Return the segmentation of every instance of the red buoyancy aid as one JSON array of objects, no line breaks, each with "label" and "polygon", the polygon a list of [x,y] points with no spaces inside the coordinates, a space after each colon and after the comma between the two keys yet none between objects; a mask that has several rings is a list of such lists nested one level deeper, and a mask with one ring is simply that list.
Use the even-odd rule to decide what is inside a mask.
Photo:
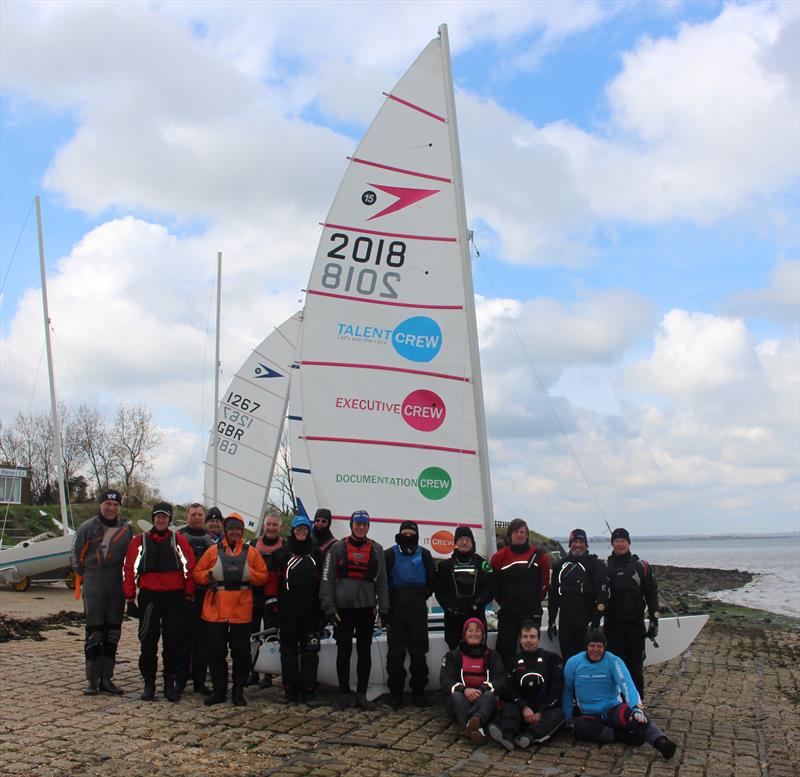
[{"label": "red buoyancy aid", "polygon": [[338,578],[365,579],[376,580],[379,565],[370,563],[373,555],[373,546],[370,540],[366,540],[362,546],[356,546],[349,537],[344,540],[346,553],[344,557],[339,560],[337,574]]},{"label": "red buoyancy aid", "polygon": [[488,669],[488,651],[477,657],[468,656],[461,652],[462,665],[461,672],[461,682],[468,688],[477,688],[485,684],[489,680]]}]

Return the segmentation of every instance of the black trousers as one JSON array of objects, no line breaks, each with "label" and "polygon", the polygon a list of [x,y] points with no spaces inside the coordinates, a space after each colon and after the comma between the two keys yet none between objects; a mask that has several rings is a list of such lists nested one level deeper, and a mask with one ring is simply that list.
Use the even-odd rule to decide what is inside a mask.
[{"label": "black trousers", "polygon": [[486,629],[485,610],[481,609],[474,613],[466,614],[456,614],[445,612],[444,619],[444,628],[445,642],[451,650],[457,647],[463,636],[463,629],[465,621],[469,618],[478,618],[484,625],[484,630]]},{"label": "black trousers", "polygon": [[228,677],[227,655],[229,647],[232,659],[232,676],[234,685],[246,685],[250,669],[250,622],[231,624],[227,623],[205,622],[208,641],[208,660],[214,693],[227,693]]},{"label": "black trousers", "polygon": [[496,649],[502,660],[504,667],[510,666],[517,649],[520,627],[523,621],[530,620],[539,628],[541,624],[542,612],[519,612],[501,608],[498,614],[498,635],[496,645]]},{"label": "black trousers", "polygon": [[470,702],[466,697],[463,691],[456,691],[449,696],[446,705],[446,709],[450,718],[461,728],[465,728],[467,722],[471,717],[476,716],[481,720],[481,726],[485,726],[492,718],[496,709],[496,698],[494,693],[490,691],[483,692],[476,701]]},{"label": "black trousers", "polygon": [[354,635],[356,640],[357,656],[357,693],[365,693],[368,687],[371,668],[371,645],[375,619],[372,608],[343,608],[338,610],[339,619],[334,628],[334,636],[337,646],[337,654],[336,667],[340,693],[350,692],[350,665]]},{"label": "black trousers", "polygon": [[291,611],[281,616],[279,621],[280,633],[280,654],[283,685],[288,695],[295,696],[301,693],[306,694],[313,693],[317,687],[317,676],[319,660],[319,644],[321,613],[318,608],[309,608],[304,611]]},{"label": "black trousers", "polygon": [[145,681],[154,682],[157,668],[157,654],[159,637],[162,643],[163,672],[165,676],[176,676],[178,666],[180,631],[184,599],[183,589],[172,591],[151,591],[141,588],[138,595],[139,619],[138,635],[140,643],[139,669]]},{"label": "black trousers", "polygon": [[643,666],[645,658],[645,644],[646,630],[643,618],[636,621],[606,622],[605,629],[608,650],[623,660],[629,671],[640,696],[644,698],[644,673]]},{"label": "black trousers", "polygon": [[514,736],[525,733],[534,741],[543,742],[552,737],[563,725],[565,721],[563,710],[559,707],[554,707],[544,710],[538,723],[531,725],[526,723],[519,707],[513,703],[505,703],[500,711],[498,723],[506,739],[513,740]]},{"label": "black trousers", "polygon": [[633,719],[631,708],[624,702],[610,709],[602,716],[581,715],[574,718],[575,737],[589,741],[604,742],[621,741],[629,744],[638,745],[646,741],[651,744],[657,739],[664,735],[662,730],[646,717],[644,724]]},{"label": "black trousers", "polygon": [[387,684],[391,695],[400,696],[404,689],[406,674],[405,664],[406,652],[410,658],[410,686],[413,694],[421,694],[428,683],[427,653],[428,649],[428,615],[426,601],[420,597],[416,599],[392,603],[391,616],[387,638],[388,653],[387,658]]},{"label": "black trousers", "polygon": [[207,649],[207,641],[205,623],[202,619],[201,614],[206,592],[205,589],[198,588],[193,602],[185,601],[183,606],[180,629],[180,651],[177,674],[177,682],[180,687],[184,687],[190,677],[195,685],[201,685],[205,683],[208,664]]},{"label": "black trousers", "polygon": [[581,652],[585,649],[585,641],[589,620],[584,623],[576,624],[565,622],[562,616],[559,623],[559,643],[561,655],[564,662],[566,662],[568,658]]}]

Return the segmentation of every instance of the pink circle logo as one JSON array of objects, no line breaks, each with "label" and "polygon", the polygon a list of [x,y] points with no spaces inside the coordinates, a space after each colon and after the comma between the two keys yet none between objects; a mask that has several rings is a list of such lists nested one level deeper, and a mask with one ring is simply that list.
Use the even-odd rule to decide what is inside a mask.
[{"label": "pink circle logo", "polygon": [[445,420],[446,410],[444,402],[436,393],[423,389],[411,392],[404,400],[402,404],[402,416],[408,425],[417,430],[425,432],[430,432],[439,428]]}]

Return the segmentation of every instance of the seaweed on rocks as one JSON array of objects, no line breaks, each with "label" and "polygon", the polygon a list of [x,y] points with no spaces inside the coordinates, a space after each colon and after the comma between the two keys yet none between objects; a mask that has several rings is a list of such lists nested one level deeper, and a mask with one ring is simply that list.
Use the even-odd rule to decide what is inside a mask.
[{"label": "seaweed on rocks", "polygon": [[41,633],[45,629],[81,624],[84,620],[84,614],[79,612],[63,610],[58,613],[37,618],[16,618],[0,614],[0,643],[12,640],[28,639],[39,640],[46,639]]}]

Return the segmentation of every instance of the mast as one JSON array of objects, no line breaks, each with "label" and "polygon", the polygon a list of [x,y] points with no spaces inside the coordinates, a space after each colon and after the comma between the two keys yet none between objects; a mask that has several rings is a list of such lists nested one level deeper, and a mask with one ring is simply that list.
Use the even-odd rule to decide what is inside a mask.
[{"label": "mast", "polygon": [[482,485],[482,511],[487,544],[487,552],[490,557],[496,550],[496,544],[485,416],[473,286],[467,221],[453,84],[448,31],[446,23],[438,27],[441,44],[448,122],[453,175],[453,184],[455,188],[459,246],[463,271],[464,299],[467,324],[469,350],[473,372],[472,382]]},{"label": "mast", "polygon": [[[219,388],[220,358],[220,332],[221,310],[222,251],[217,253],[217,271],[215,341],[215,362],[214,385],[214,405],[213,433],[216,438],[219,419]],[[213,447],[213,485],[212,496],[213,506],[217,506],[218,492],[218,439]]]},{"label": "mast", "polygon": [[40,198],[37,194],[35,198],[37,225],[39,260],[40,266],[43,312],[51,407],[53,432],[52,445],[56,460],[57,479],[59,488],[60,504],[63,535],[68,535],[68,528],[66,494],[60,422],[56,397],[50,331],[50,322],[46,282],[46,272]]}]

